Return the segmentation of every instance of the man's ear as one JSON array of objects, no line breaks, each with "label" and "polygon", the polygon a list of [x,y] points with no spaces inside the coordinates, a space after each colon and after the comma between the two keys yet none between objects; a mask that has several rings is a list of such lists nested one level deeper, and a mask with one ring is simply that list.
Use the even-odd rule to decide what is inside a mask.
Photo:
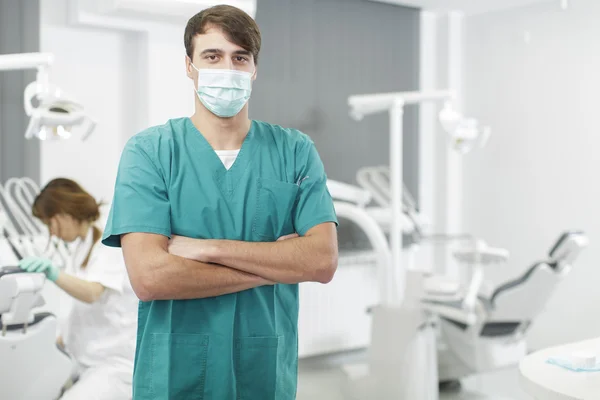
[{"label": "man's ear", "polygon": [[186,74],[188,77],[189,78],[193,80],[194,78],[194,73],[193,75],[194,70],[191,59],[190,60],[189,56],[185,55]]},{"label": "man's ear", "polygon": [[255,81],[257,77],[258,69],[257,70],[257,66],[255,63],[255,70],[252,76],[252,81]]}]

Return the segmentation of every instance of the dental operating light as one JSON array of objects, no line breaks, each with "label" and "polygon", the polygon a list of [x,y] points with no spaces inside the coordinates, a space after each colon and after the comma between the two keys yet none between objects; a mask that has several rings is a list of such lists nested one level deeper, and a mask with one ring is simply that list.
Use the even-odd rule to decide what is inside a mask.
[{"label": "dental operating light", "polygon": [[[36,80],[26,87],[24,93],[24,109],[26,114],[30,119],[25,134],[25,138],[30,139],[36,137],[41,140],[54,139],[67,139],[71,137],[73,128],[87,124],[82,135],[82,140],[86,140],[95,129],[96,123],[84,110],[82,105],[65,95],[57,86],[50,83],[48,77],[50,67],[54,60],[54,56],[49,53],[23,53],[15,54],[0,55],[0,71],[13,70],[37,69]],[[35,99],[38,103],[37,107],[33,106]]]},{"label": "dental operating light", "polygon": [[454,109],[451,101],[446,101],[441,111],[439,112],[438,117],[440,124],[447,134],[452,148],[461,154],[465,154],[471,151],[478,143],[480,147],[484,147],[491,133],[490,128],[481,126],[477,120],[470,118],[466,118]]}]

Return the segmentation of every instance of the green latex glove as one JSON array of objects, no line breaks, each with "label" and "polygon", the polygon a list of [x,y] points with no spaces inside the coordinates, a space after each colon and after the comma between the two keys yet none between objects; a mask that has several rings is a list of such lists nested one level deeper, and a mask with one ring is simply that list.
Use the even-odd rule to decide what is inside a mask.
[{"label": "green latex glove", "polygon": [[59,275],[59,271],[58,267],[54,266],[50,260],[44,258],[36,257],[27,257],[19,262],[19,267],[24,270],[28,272],[33,272],[44,273],[48,279],[55,282]]}]

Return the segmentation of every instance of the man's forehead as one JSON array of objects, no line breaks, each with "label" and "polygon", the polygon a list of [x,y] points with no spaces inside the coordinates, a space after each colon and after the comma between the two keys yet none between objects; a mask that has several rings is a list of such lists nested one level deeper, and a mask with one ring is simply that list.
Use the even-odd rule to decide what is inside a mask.
[{"label": "man's forehead", "polygon": [[216,33],[225,36],[224,32],[222,28],[216,25],[212,24],[206,24],[203,29],[205,35],[206,34],[212,34]]},{"label": "man's forehead", "polygon": [[224,51],[230,51],[243,50],[242,47],[228,40],[227,36],[225,34],[220,28],[216,27],[208,26],[203,34],[197,34],[194,38],[196,46],[195,47],[197,52],[199,53],[209,48],[217,48]]}]

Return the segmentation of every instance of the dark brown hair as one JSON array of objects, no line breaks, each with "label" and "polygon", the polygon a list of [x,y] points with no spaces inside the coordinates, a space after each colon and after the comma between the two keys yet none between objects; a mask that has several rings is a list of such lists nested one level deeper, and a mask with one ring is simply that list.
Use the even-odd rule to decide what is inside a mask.
[{"label": "dark brown hair", "polygon": [[[32,214],[47,224],[50,219],[59,214],[68,214],[76,220],[80,222],[86,222],[93,223],[98,220],[100,216],[99,203],[75,181],[64,178],[58,178],[51,181],[43,188],[34,201],[32,208]],[[93,241],[92,248],[101,236],[101,232],[97,227],[93,226]],[[83,268],[87,265],[91,253],[91,249],[82,265]]]},{"label": "dark brown hair", "polygon": [[258,64],[258,58],[261,46],[261,36],[259,28],[255,21],[246,13],[240,9],[229,5],[218,5],[203,10],[189,19],[184,34],[184,43],[187,55],[191,59],[193,59],[194,45],[194,37],[200,34],[204,34],[209,27],[215,27],[221,30],[230,42],[234,43],[252,54],[254,59],[254,63]]}]

